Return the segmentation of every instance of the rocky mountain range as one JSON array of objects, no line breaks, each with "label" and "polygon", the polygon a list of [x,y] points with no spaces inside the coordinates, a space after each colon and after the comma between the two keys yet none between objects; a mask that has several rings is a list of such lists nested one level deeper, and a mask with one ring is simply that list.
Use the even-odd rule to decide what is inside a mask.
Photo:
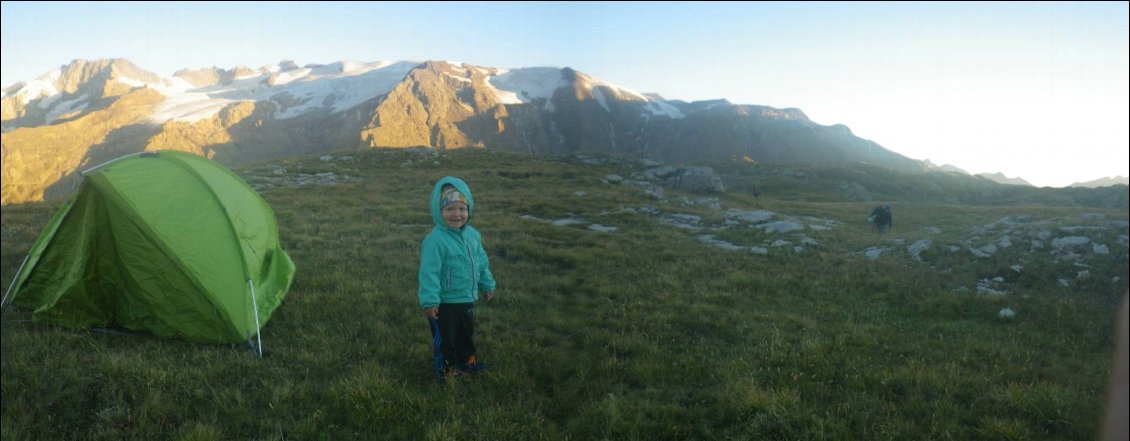
[{"label": "rocky mountain range", "polygon": [[[1020,177],[1011,178],[999,172],[995,173],[983,173],[973,174],[961,168],[948,164],[939,166],[928,160],[922,160],[928,171],[937,171],[947,173],[954,173],[967,176],[976,176],[999,184],[1023,186],[1028,187],[1034,187],[1034,185]],[[1067,186],[1070,188],[1097,188],[1115,186],[1126,186],[1130,185],[1130,179],[1124,176],[1114,176],[1112,177],[1105,177],[1094,180],[1083,182],[1077,182]]]},{"label": "rocky mountain range", "polygon": [[975,175],[1001,184],[1012,185],[1032,186],[1032,184],[1020,177],[1011,178],[999,172],[995,173],[980,173]]},{"label": "rocky mountain range", "polygon": [[82,170],[123,155],[142,151],[172,149],[198,153],[229,165],[288,156],[373,147],[485,148],[536,154],[560,154],[580,152],[632,153],[671,163],[733,159],[779,164],[829,166],[864,163],[906,172],[928,171],[928,166],[855,136],[843,125],[825,126],[810,121],[801,110],[737,104],[724,100],[685,102],[633,91],[567,67],[504,69],[441,61],[360,63],[348,61],[303,67],[288,61],[262,68],[180,70],[171,77],[160,77],[123,59],[76,60],[37,79],[4,88],[2,102],[2,204],[10,204],[65,196],[76,186]]},{"label": "rocky mountain range", "polygon": [[1112,177],[1106,177],[1090,181],[1073,183],[1068,187],[1092,188],[1107,187],[1117,185],[1126,186],[1130,185],[1130,178],[1123,176],[1116,176]]}]

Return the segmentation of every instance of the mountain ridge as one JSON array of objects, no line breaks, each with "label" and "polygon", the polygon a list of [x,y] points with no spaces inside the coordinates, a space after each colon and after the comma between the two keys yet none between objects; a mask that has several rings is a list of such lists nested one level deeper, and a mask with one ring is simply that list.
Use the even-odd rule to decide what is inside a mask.
[{"label": "mountain ridge", "polygon": [[1096,188],[1120,185],[1125,186],[1130,186],[1130,178],[1123,176],[1115,176],[1111,177],[1105,177],[1089,181],[1072,183],[1069,187]]},{"label": "mountain ridge", "polygon": [[[906,172],[927,172],[928,166],[855,135],[844,125],[825,126],[810,121],[801,109],[734,104],[725,99],[687,102],[637,92],[568,67],[496,68],[444,61],[356,62],[298,65],[288,60],[263,68],[182,69],[170,77],[159,77],[123,59],[75,61],[35,80],[3,90],[3,205],[66,195],[67,177],[112,155],[163,149],[191,151],[230,165],[284,156],[373,147],[483,148],[537,154],[584,152],[632,153],[675,163],[740,158],[764,163],[830,166],[864,163]],[[65,158],[47,159],[48,152]]]}]

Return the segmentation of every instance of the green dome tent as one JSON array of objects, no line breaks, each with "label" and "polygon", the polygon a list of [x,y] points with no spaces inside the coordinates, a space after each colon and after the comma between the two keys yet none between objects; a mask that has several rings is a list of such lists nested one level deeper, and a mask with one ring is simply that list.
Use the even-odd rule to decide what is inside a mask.
[{"label": "green dome tent", "polygon": [[125,157],[84,172],[85,179],[77,193],[56,213],[38,237],[3,300],[34,309],[33,320],[75,328],[114,326],[200,342],[251,342],[286,295],[296,267],[280,246],[273,210],[235,174],[211,160],[184,152],[160,151]]}]

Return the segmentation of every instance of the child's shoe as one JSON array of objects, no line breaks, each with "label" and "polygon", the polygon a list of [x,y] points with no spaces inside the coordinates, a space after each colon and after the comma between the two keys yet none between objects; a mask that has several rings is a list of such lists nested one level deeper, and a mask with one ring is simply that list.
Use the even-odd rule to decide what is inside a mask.
[{"label": "child's shoe", "polygon": [[487,365],[482,360],[477,360],[475,356],[470,356],[468,360],[466,370],[471,373],[479,373],[487,371],[488,369]]}]

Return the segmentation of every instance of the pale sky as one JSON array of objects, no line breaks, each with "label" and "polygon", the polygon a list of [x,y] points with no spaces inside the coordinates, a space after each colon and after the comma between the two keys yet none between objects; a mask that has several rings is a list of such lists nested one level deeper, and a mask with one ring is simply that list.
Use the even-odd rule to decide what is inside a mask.
[{"label": "pale sky", "polygon": [[4,2],[0,27],[2,86],[33,79],[74,59],[125,58],[157,75],[170,76],[178,69],[260,67],[291,59],[299,65],[344,61],[450,60],[491,67],[569,67],[624,87],[687,101],[724,98],[736,103],[800,109],[818,124],[846,124],[857,135],[911,158],[958,166],[972,173],[999,172],[1042,186],[1062,186],[1108,176],[1130,176],[1128,127],[1130,52],[1127,2],[887,3],[862,2],[646,3],[565,2],[549,3],[191,2]]}]

